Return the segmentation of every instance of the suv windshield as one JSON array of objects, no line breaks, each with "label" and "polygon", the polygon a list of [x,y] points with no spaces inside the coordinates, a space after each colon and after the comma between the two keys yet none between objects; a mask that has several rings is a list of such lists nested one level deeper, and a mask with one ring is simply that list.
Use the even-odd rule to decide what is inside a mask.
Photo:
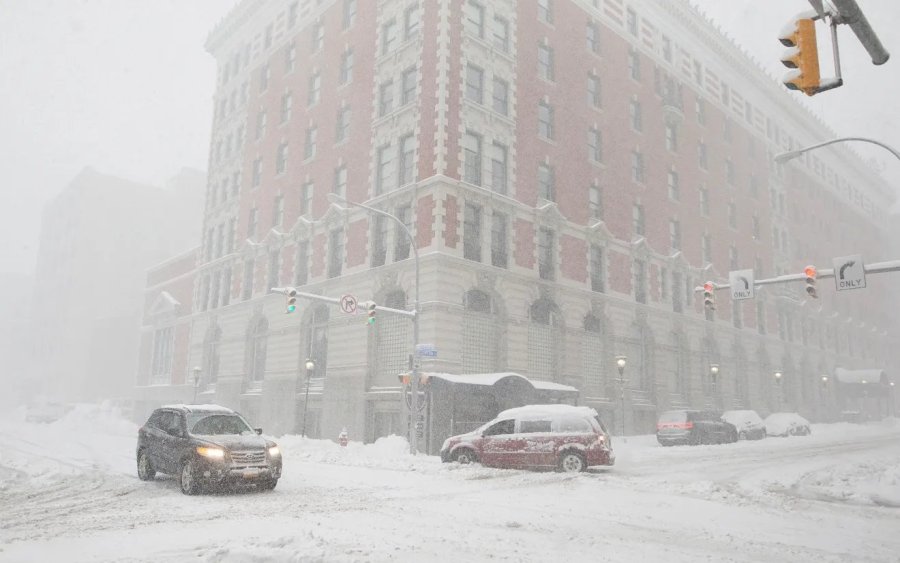
[{"label": "suv windshield", "polygon": [[245,420],[236,414],[222,414],[192,413],[187,415],[187,426],[191,434],[208,435],[220,435],[253,433],[254,431]]},{"label": "suv windshield", "polygon": [[687,413],[684,411],[669,411],[662,413],[659,418],[659,423],[684,422],[687,420]]}]

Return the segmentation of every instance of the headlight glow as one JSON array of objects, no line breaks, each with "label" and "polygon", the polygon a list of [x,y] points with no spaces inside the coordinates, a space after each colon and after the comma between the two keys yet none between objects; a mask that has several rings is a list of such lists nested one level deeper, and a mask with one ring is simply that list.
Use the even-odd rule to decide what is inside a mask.
[{"label": "headlight glow", "polygon": [[281,455],[280,450],[278,446],[273,446],[268,449],[269,456],[272,457],[277,457]]},{"label": "headlight glow", "polygon": [[199,455],[206,457],[216,459],[224,459],[224,450],[219,448],[202,447],[198,447],[196,450]]}]

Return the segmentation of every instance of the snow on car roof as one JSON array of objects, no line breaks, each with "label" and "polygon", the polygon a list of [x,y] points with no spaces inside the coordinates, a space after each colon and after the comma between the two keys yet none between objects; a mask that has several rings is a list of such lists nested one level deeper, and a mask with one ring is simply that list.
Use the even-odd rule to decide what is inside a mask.
[{"label": "snow on car roof", "polygon": [[536,416],[543,417],[551,417],[567,415],[597,416],[597,411],[591,407],[560,404],[543,404],[539,405],[528,405],[505,410],[498,414],[496,418],[519,418]]},{"label": "snow on car roof", "polygon": [[211,412],[228,413],[230,414],[234,412],[233,410],[223,406],[211,404],[170,404],[168,405],[164,405],[160,408],[166,408],[184,410],[191,412]]}]

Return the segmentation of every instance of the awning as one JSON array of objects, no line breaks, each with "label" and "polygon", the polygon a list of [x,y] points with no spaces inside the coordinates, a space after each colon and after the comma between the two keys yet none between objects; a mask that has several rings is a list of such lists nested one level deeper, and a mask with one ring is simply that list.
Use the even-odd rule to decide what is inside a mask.
[{"label": "awning", "polygon": [[877,384],[888,385],[889,382],[887,376],[882,369],[865,369],[851,370],[838,367],[835,370],[835,376],[838,382],[848,384]]},{"label": "awning", "polygon": [[425,374],[429,378],[437,378],[451,383],[487,386],[493,386],[499,381],[508,378],[518,379],[528,383],[536,390],[565,392],[570,392],[577,393],[578,389],[574,387],[553,382],[537,380],[531,380],[520,374],[512,372],[506,372],[479,374],[470,374],[464,375],[429,372]]}]

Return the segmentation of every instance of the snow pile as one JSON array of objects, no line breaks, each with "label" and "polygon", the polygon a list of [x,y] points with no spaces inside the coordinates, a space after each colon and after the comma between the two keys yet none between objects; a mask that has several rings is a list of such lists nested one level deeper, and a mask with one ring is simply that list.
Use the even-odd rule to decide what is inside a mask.
[{"label": "snow pile", "polygon": [[330,440],[312,439],[297,435],[286,435],[276,440],[280,447],[286,463],[291,462],[309,462],[364,467],[397,469],[399,465],[411,470],[423,462],[433,462],[437,458],[410,455],[409,444],[405,438],[395,435],[379,438],[372,444],[350,441],[346,447]]},{"label": "snow pile", "polygon": [[900,509],[900,462],[896,459],[880,459],[822,469],[808,473],[793,484],[792,491],[799,496],[817,500],[846,502],[854,504],[886,506]]}]

